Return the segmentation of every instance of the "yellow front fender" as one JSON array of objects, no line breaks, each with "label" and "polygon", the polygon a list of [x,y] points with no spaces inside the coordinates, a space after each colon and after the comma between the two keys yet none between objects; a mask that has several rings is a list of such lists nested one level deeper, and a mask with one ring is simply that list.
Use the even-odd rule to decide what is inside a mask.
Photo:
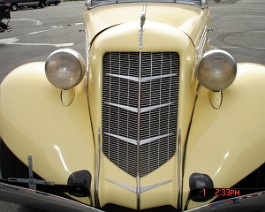
[{"label": "yellow front fender", "polygon": [[66,184],[69,176],[73,171],[86,169],[94,176],[94,143],[90,118],[87,101],[87,88],[85,80],[78,85],[75,89],[75,96],[73,102],[68,106],[64,106],[61,100],[61,91],[50,84],[46,78],[44,70],[44,62],[37,62],[24,65],[11,72],[4,80],[1,85],[0,96],[0,133],[1,137],[13,153],[22,161],[26,164],[28,155],[32,155],[34,164],[34,172],[46,180],[54,182],[58,184]]},{"label": "yellow front fender", "polygon": [[[265,156],[264,152],[265,146],[265,132],[264,128],[265,124],[265,67],[257,64],[239,64],[237,78],[231,86],[223,91],[222,103],[219,109],[214,109],[209,100],[209,95],[210,91],[202,87],[200,88],[188,140],[186,151],[184,178],[184,194],[183,203],[185,203],[189,189],[189,178],[191,174],[196,172],[208,174],[212,179],[216,188],[222,188],[231,187],[259,167],[265,162]],[[199,204],[192,202],[189,207],[194,207]]]}]

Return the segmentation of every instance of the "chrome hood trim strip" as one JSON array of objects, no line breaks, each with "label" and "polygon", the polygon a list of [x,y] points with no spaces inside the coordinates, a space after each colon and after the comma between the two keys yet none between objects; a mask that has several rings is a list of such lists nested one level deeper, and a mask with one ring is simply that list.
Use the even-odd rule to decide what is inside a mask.
[{"label": "chrome hood trim strip", "polygon": [[172,102],[164,104],[157,105],[148,107],[140,108],[132,107],[124,105],[112,103],[110,102],[105,102],[105,104],[113,106],[124,109],[125,110],[133,112],[138,113],[139,110],[140,112],[141,113],[150,112],[150,111],[161,108],[174,104],[176,102]]},{"label": "chrome hood trim strip", "polygon": [[[162,135],[149,138],[141,140],[140,141],[140,145],[145,145],[143,144],[151,143],[157,140],[167,137],[171,136],[174,133],[168,133],[170,134],[166,134]],[[134,145],[137,145],[137,140],[129,138],[114,134],[110,133],[103,133],[105,134],[118,139],[123,141],[126,142],[130,143]]]},{"label": "chrome hood trim strip", "polygon": [[207,31],[208,33],[207,27],[205,27],[201,35],[200,41],[199,42],[196,48],[197,53],[197,57],[200,58],[203,56],[205,43],[207,42]]},{"label": "chrome hood trim strip", "polygon": [[154,80],[161,79],[169,77],[172,77],[176,75],[176,73],[171,74],[159,75],[148,77],[142,77],[140,80],[139,77],[135,77],[123,75],[114,74],[106,73],[106,75],[119,78],[124,79],[125,79],[136,82],[146,82]]},{"label": "chrome hood trim strip", "polygon": [[[140,193],[144,193],[145,192],[153,189],[166,184],[172,181],[173,180],[169,180],[162,182],[147,186],[141,187],[139,189]],[[114,180],[108,179],[105,180],[121,187],[134,193],[138,192],[137,191],[137,187],[130,186],[119,182]]]},{"label": "chrome hood trim strip", "polygon": [[95,154],[95,173],[94,190],[94,197],[95,205],[96,207],[100,207],[99,196],[99,188],[100,172],[100,168],[101,160],[100,162],[101,152],[101,141],[100,136],[101,132],[99,127],[98,129],[98,137],[97,146],[98,144],[97,149],[97,154]]}]

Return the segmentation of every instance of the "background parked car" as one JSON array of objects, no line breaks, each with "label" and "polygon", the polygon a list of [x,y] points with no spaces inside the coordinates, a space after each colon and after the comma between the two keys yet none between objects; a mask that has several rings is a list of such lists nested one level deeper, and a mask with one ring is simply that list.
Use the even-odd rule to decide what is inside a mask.
[{"label": "background parked car", "polygon": [[12,11],[15,11],[19,9],[20,8],[27,7],[31,7],[35,8],[39,7],[44,8],[45,6],[45,1],[43,0],[11,0],[10,2],[11,6],[10,6]]},{"label": "background parked car", "polygon": [[2,8],[4,6],[10,6],[10,4],[9,0],[0,0],[0,8]]},{"label": "background parked car", "polygon": [[57,5],[62,2],[60,1],[62,0],[47,0],[46,3],[48,6],[53,5],[51,4]]}]

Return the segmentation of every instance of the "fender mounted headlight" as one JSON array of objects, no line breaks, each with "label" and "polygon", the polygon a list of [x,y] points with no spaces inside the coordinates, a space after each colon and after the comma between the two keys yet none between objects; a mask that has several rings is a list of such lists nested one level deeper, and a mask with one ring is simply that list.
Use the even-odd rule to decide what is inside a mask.
[{"label": "fender mounted headlight", "polygon": [[55,51],[49,55],[46,61],[45,66],[45,70],[46,76],[50,83],[56,87],[62,89],[66,90],[71,88],[77,85],[82,79],[84,75],[85,69],[85,63],[83,58],[79,53],[74,50],[66,48],[67,49],[60,49]]},{"label": "fender mounted headlight", "polygon": [[221,50],[210,50],[204,54],[198,66],[197,75],[197,77],[199,81],[202,85],[210,90],[215,91],[223,90],[232,84],[236,77],[237,71],[237,65],[234,59],[230,54],[225,51]]}]

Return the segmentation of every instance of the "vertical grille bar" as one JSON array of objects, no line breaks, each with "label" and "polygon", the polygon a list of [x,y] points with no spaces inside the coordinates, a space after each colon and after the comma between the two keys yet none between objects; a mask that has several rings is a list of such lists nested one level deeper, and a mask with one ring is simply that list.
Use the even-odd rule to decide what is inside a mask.
[{"label": "vertical grille bar", "polygon": [[[140,172],[140,176],[145,176],[158,168],[168,161],[175,153],[176,149],[176,139],[179,80],[179,55],[174,52],[111,52],[105,54],[103,58],[103,92],[102,107],[103,145],[103,152],[113,163],[126,172],[135,177],[137,176],[137,172]],[[139,167],[137,169],[136,160]]]}]

